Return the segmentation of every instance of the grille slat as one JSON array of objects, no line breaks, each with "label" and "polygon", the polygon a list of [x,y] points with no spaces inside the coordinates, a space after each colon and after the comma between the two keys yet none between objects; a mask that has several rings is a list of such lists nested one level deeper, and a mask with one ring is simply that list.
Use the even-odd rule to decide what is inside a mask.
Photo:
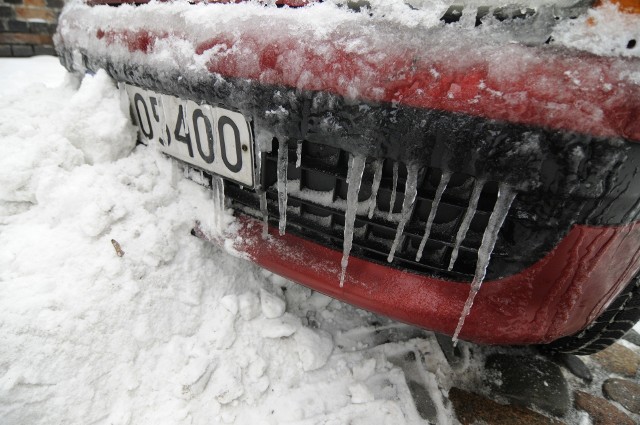
[{"label": "grille slat", "polygon": [[[296,172],[295,163],[290,160],[287,174],[290,180],[296,180],[301,179],[304,186],[312,190],[326,190],[327,186],[335,189],[342,199],[346,199],[346,190],[348,186],[346,182],[346,174],[339,172],[333,172],[322,166],[318,167],[306,163],[303,155],[301,166]],[[458,187],[450,190],[449,185],[438,205],[466,211],[467,206],[463,201],[464,196],[470,196],[471,189],[463,190]],[[377,201],[383,203],[383,210],[388,211],[392,190],[392,178],[383,176],[378,192]],[[368,162],[364,177],[368,180],[362,182],[363,187],[360,192],[361,201],[369,198],[373,176],[372,165]],[[476,210],[476,215],[488,217],[491,213],[495,200],[495,196],[486,196]],[[404,194],[401,190],[405,187],[406,178],[399,177],[398,186],[393,213],[398,215],[401,211]],[[432,203],[437,187],[432,190],[429,186],[426,190],[419,191],[415,201],[427,205]],[[277,158],[267,155],[266,160],[275,166]],[[457,193],[459,196],[452,196],[451,192]],[[497,188],[493,188],[493,193],[497,192]],[[467,179],[472,183],[473,179]]]},{"label": "grille slat", "polygon": [[[496,198],[497,184],[486,184],[466,237],[459,249],[458,258],[452,270],[447,270],[455,244],[455,238],[466,211],[475,180],[472,176],[452,173],[449,184],[443,194],[434,218],[431,233],[426,242],[422,260],[415,261],[442,170],[422,167],[418,174],[418,189],[414,208],[401,236],[391,265],[398,268],[460,281],[470,281],[474,273],[478,249]],[[344,219],[348,186],[347,175],[349,152],[318,144],[303,141],[300,167],[296,167],[298,142],[290,141],[288,145],[288,188],[287,231],[341,251],[343,246]],[[387,258],[392,247],[400,219],[407,176],[407,167],[399,162],[396,192],[392,221],[388,217],[393,187],[393,160],[384,159],[380,186],[378,190],[374,215],[369,219],[367,214],[375,171],[376,158],[367,158],[359,199],[360,204],[359,213],[356,217],[352,255],[388,265]],[[278,223],[277,160],[278,143],[274,140],[273,152],[264,154],[262,182],[266,192],[270,224]],[[227,181],[227,196],[245,212],[260,218],[258,195]],[[506,258],[509,254],[497,247],[492,256],[497,259]]]},{"label": "grille slat", "polygon": [[[374,215],[368,219],[369,206],[376,159],[367,158],[359,200],[359,213],[356,217],[352,255],[382,264],[414,272],[457,281],[471,281],[475,270],[479,246],[496,198],[497,184],[491,181],[484,184],[478,204],[485,205],[474,213],[466,238],[459,247],[458,257],[452,270],[448,269],[457,233],[467,209],[464,204],[469,201],[476,180],[470,176],[452,173],[439,205],[420,261],[415,260],[431,208],[441,170],[422,167],[418,174],[418,192],[412,213],[402,233],[391,265],[387,261],[399,224],[407,176],[405,164],[400,164],[396,192],[396,201],[392,221],[388,217],[393,177],[393,161],[384,159],[383,173]],[[286,231],[342,252],[347,188],[346,175],[348,152],[304,142],[300,167],[296,167],[296,143],[289,143],[287,222]],[[276,141],[272,151],[263,155],[261,183],[265,190],[269,223],[275,226],[279,225],[279,212],[276,169],[278,145]],[[260,194],[225,180],[225,194],[232,208],[261,219]],[[526,256],[500,248],[500,240],[492,255],[492,261],[501,261],[501,267],[516,267]],[[527,220],[510,212],[502,229],[516,223],[527,226]],[[328,167],[327,162],[337,164],[335,170]],[[325,155],[329,158],[324,164],[321,155]],[[304,156],[309,151],[311,159]]]}]

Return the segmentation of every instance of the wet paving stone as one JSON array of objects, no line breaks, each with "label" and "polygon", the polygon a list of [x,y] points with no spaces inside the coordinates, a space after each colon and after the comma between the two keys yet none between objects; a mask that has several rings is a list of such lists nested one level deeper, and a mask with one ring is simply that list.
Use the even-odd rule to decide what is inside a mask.
[{"label": "wet paving stone", "polygon": [[463,425],[480,424],[484,423],[495,425],[512,425],[516,424],[537,425],[562,424],[564,422],[548,418],[540,414],[525,408],[517,406],[500,404],[483,396],[453,387],[449,392],[449,398],[452,403],[457,418]]},{"label": "wet paving stone", "polygon": [[601,364],[603,368],[612,373],[614,373],[625,377],[634,378],[636,375],[640,366],[640,356],[631,350],[617,343],[602,351],[594,354],[591,357]]},{"label": "wet paving stone", "polygon": [[634,425],[634,421],[627,415],[621,411],[611,403],[604,399],[581,391],[576,391],[574,403],[577,408],[586,412],[590,415],[593,425]]},{"label": "wet paving stone", "polygon": [[488,379],[487,383],[493,393],[507,399],[514,404],[529,407],[535,407],[556,416],[563,416],[569,408],[570,403],[567,383],[558,365],[546,360],[531,356],[527,357],[502,354],[493,354],[487,358],[485,369],[493,375],[498,374],[499,380]]},{"label": "wet paving stone", "polygon": [[602,388],[605,396],[610,399],[616,401],[632,413],[640,414],[640,385],[637,383],[632,381],[621,379],[613,378],[605,381]]},{"label": "wet paving stone", "polygon": [[584,362],[577,356],[571,354],[559,353],[555,353],[551,358],[553,361],[569,370],[572,374],[582,379],[586,382],[590,382],[593,380],[593,376],[591,372]]},{"label": "wet paving stone", "polygon": [[437,420],[437,409],[429,394],[428,390],[421,384],[410,379],[407,384],[415,403],[417,411],[422,418],[433,423]]}]

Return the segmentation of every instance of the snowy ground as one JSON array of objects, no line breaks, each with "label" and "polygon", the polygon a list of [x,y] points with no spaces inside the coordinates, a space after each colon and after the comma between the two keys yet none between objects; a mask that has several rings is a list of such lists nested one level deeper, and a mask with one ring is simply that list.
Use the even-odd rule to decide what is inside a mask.
[{"label": "snowy ground", "polygon": [[[401,343],[368,349],[357,336],[382,319],[330,299],[279,278],[188,234],[196,218],[214,218],[210,192],[183,178],[169,161],[144,146],[135,147],[135,131],[120,109],[118,92],[104,73],[79,81],[66,74],[53,57],[0,61],[0,309],[0,421],[4,424],[65,423],[148,424],[171,423],[317,423],[323,421],[400,424],[421,422],[402,372],[388,358],[407,349]],[[441,423],[450,422],[450,413],[436,384],[431,388]],[[435,373],[446,364],[440,352],[432,367]],[[125,255],[119,258],[111,240],[117,241]],[[433,341],[423,340],[426,351],[436,351]]]},{"label": "snowy ground", "polygon": [[[473,386],[483,356],[463,362],[457,372],[449,366],[433,335],[400,325],[332,300],[262,270],[190,235],[195,218],[216,221],[211,193],[183,177],[169,160],[144,146],[135,147],[135,131],[120,108],[118,91],[104,73],[86,77],[82,82],[66,74],[54,57],[0,60],[0,380],[0,424],[200,424],[223,423],[254,424],[292,423],[423,424],[406,381],[421,381],[433,403],[432,413],[438,424],[457,423],[445,395],[452,385]],[[423,368],[411,372],[397,366],[409,351],[419,352]],[[125,254],[118,257],[113,239]],[[232,228],[230,216],[221,219]],[[462,344],[464,354],[470,346]]]}]

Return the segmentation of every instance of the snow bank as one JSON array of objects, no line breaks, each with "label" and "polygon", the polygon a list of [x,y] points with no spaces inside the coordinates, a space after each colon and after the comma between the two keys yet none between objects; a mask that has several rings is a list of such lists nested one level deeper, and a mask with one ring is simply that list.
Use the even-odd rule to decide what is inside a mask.
[{"label": "snow bank", "polygon": [[[217,216],[211,192],[184,177],[177,165],[151,148],[134,145],[134,132],[119,105],[117,87],[101,72],[80,82],[69,77],[56,87],[35,84],[0,99],[0,363],[0,424],[120,424],[307,423],[421,423],[401,370],[389,363],[384,354],[333,342],[341,332],[383,319],[330,300],[234,257],[188,233],[197,218],[208,231],[233,228],[232,216]],[[43,71],[58,69],[52,58]],[[451,413],[440,403],[439,408],[445,417]],[[12,62],[3,60],[0,69],[7,69]]]}]

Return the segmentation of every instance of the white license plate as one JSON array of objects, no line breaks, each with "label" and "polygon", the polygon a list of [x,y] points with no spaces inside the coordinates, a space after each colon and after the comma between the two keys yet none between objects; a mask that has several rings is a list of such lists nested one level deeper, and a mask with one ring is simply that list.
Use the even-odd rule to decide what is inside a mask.
[{"label": "white license plate", "polygon": [[242,114],[222,108],[180,99],[176,97],[157,93],[126,84],[125,89],[141,134],[149,143],[154,145],[163,152],[198,168],[229,179],[249,188],[254,186],[253,142],[251,129],[248,121]]}]

